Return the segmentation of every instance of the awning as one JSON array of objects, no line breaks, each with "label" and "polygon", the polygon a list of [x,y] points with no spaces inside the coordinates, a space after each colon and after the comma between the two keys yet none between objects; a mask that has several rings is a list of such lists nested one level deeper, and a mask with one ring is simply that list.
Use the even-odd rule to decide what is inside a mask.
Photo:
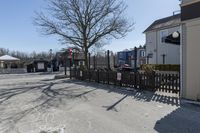
[{"label": "awning", "polygon": [[0,61],[20,61],[20,59],[7,55],[2,56],[0,57]]},{"label": "awning", "polygon": [[165,42],[168,43],[178,45],[180,45],[180,34],[181,33],[177,32],[179,34],[178,37],[174,38],[173,35],[173,34],[168,35],[170,36],[165,37]]}]

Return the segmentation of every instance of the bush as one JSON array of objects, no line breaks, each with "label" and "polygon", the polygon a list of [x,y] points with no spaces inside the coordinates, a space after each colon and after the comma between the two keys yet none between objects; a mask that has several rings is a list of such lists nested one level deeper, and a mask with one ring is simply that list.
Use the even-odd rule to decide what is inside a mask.
[{"label": "bush", "polygon": [[142,69],[140,70],[144,70],[147,74],[152,74],[153,73],[155,69],[155,65],[142,65],[141,67]]},{"label": "bush", "polygon": [[180,65],[166,64],[144,64],[142,65],[141,65],[140,69],[146,71],[152,71],[156,70],[163,71],[176,71],[180,72]]},{"label": "bush", "polygon": [[80,65],[80,70],[83,71],[87,70],[86,66],[82,65]]}]

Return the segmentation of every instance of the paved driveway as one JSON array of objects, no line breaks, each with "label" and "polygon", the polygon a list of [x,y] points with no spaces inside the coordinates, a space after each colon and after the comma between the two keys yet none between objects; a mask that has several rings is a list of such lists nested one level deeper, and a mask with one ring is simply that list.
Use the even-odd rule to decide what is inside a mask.
[{"label": "paved driveway", "polygon": [[54,80],[54,74],[25,74],[21,75],[0,75],[0,133],[40,133],[50,131],[57,131],[61,133],[158,133],[200,133],[200,106],[188,104],[185,103],[180,105],[179,99],[174,95],[166,95],[158,93],[154,93],[132,90],[133,91],[122,90],[117,87],[110,86],[93,83],[87,83],[74,80],[70,80],[66,79],[62,80]]}]

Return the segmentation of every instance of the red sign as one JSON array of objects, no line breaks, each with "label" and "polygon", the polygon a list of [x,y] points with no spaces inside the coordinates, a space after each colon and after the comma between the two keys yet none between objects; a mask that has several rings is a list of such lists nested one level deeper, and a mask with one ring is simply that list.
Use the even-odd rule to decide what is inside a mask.
[{"label": "red sign", "polygon": [[71,59],[72,57],[72,48],[69,49],[69,55]]}]

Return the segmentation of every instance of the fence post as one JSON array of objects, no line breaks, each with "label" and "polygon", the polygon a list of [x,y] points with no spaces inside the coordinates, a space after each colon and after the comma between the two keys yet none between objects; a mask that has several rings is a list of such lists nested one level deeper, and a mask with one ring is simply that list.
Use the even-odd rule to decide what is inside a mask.
[{"label": "fence post", "polygon": [[155,82],[156,84],[155,80],[156,72],[154,70],[150,76],[150,81],[151,87],[151,91],[155,91],[156,90],[155,87],[156,87]]},{"label": "fence post", "polygon": [[99,70],[97,70],[97,81],[99,84]]},{"label": "fence post", "polygon": [[88,73],[89,75],[88,74],[89,78],[89,81],[91,81],[91,77],[90,70],[91,62],[90,57],[91,55],[90,52],[88,57],[89,59],[89,65],[88,69],[89,68]]},{"label": "fence post", "polygon": [[114,53],[113,60],[114,68],[116,66],[115,55]]},{"label": "fence post", "polygon": [[134,50],[134,68],[135,80],[135,84],[134,86],[137,90],[137,77],[140,75],[137,75],[137,47],[135,47]]},{"label": "fence post", "polygon": [[67,59],[64,58],[64,67],[65,75],[67,75]]},{"label": "fence post", "polygon": [[135,58],[134,63],[134,68],[136,72],[137,70],[137,47],[135,47],[134,50],[134,60]]},{"label": "fence post", "polygon": [[70,79],[72,79],[72,72],[71,71],[72,59],[70,57]]},{"label": "fence post", "polygon": [[95,71],[96,68],[96,58],[94,54],[93,61],[93,65]]},{"label": "fence post", "polygon": [[107,50],[107,64],[108,62],[107,66],[108,64],[107,68],[108,66],[107,77],[107,82],[109,85],[109,77],[110,65],[110,52],[111,51]]},{"label": "fence post", "polygon": [[107,50],[107,61],[108,65],[107,63],[108,70],[110,70],[110,52],[111,51]]},{"label": "fence post", "polygon": [[89,61],[89,66],[88,67],[90,71],[90,64],[91,66],[90,62],[91,64],[90,59],[91,54],[89,52],[89,57],[88,55]]}]

